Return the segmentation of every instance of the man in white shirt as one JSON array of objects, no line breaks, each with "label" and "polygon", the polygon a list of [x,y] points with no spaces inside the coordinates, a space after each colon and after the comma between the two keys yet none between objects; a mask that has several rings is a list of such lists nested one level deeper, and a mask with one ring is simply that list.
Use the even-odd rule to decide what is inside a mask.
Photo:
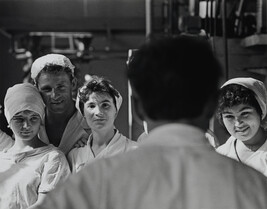
[{"label": "man in white shirt", "polygon": [[38,209],[50,208],[105,209],[115,208],[120,209],[235,209],[254,209],[267,208],[267,179],[260,173],[253,169],[217,153],[209,144],[205,137],[205,133],[216,106],[217,93],[221,72],[220,66],[208,42],[197,37],[180,36],[175,38],[166,38],[144,44],[135,55],[129,66],[128,77],[133,88],[134,103],[138,113],[148,124],[149,133],[145,141],[141,143],[139,148],[133,151],[107,159],[102,159],[85,167],[77,174],[72,176],[64,185],[60,186],[48,195],[43,204]]}]

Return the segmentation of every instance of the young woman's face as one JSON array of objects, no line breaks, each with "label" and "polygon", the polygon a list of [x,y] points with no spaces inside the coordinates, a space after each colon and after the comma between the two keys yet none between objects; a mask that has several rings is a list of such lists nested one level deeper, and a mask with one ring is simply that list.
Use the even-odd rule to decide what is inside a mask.
[{"label": "young woman's face", "polygon": [[261,122],[261,118],[260,116],[254,108],[248,105],[244,104],[239,104],[241,105],[236,105],[230,108],[225,108],[222,114],[222,116],[223,122],[228,132],[233,136],[238,139],[242,141],[247,141],[253,138],[257,133],[260,129]]},{"label": "young woman's face", "polygon": [[117,113],[116,108],[114,103],[112,97],[107,94],[103,93],[93,92],[89,97],[88,101],[84,104],[84,115],[89,126],[92,130],[107,129],[113,129],[114,125],[115,117],[116,119]]},{"label": "young woman's face", "polygon": [[23,140],[30,140],[34,138],[38,133],[40,128],[41,122],[41,120],[40,115],[32,111],[26,110],[18,113],[14,116],[13,117],[10,122],[10,126],[17,140],[17,138],[19,138]]}]

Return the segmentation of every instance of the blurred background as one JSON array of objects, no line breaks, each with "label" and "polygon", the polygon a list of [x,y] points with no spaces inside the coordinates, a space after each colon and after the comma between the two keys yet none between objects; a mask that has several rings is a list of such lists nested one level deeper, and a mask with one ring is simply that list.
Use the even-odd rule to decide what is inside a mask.
[{"label": "blurred background", "polygon": [[[143,124],[136,116],[131,101],[131,90],[125,75],[127,68],[127,61],[130,55],[129,49],[137,49],[143,43],[151,37],[172,35],[184,33],[203,36],[209,39],[224,68],[224,80],[239,76],[251,76],[267,83],[266,75],[267,71],[267,0],[208,0],[202,1],[198,0],[0,0],[0,104],[2,105],[7,88],[16,83],[29,81],[29,72],[32,62],[38,57],[48,53],[60,53],[69,57],[73,63],[79,70],[80,84],[84,82],[89,75],[95,74],[104,76],[110,79],[114,85],[122,94],[124,101],[116,122],[117,128],[125,135],[135,140],[143,131]],[[216,122],[211,123],[211,127],[223,143],[226,138],[224,130],[220,128]],[[0,128],[10,134],[3,114],[0,114]]]}]

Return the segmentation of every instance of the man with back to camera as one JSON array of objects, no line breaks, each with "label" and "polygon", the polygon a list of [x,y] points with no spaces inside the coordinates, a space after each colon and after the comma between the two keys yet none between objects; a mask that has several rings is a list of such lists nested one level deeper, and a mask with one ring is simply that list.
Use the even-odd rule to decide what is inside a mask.
[{"label": "man with back to camera", "polygon": [[77,88],[77,79],[75,75],[75,67],[66,56],[59,54],[48,54],[36,59],[33,63],[31,69],[31,77],[41,94],[46,107],[45,114],[45,119],[39,133],[40,139],[46,143],[50,143],[57,147],[65,154],[66,154],[72,149],[75,144],[88,139],[90,130],[85,120],[81,114],[76,108],[74,99]]},{"label": "man with back to camera", "polygon": [[267,179],[262,174],[251,168],[219,154],[209,145],[205,137],[205,133],[216,106],[217,92],[221,75],[221,68],[208,42],[197,37],[180,36],[173,38],[166,38],[149,42],[143,45],[130,63],[127,74],[133,89],[134,101],[139,114],[148,123],[150,131],[145,141],[141,143],[139,148],[133,151],[107,159],[102,159],[85,167],[78,173],[72,176],[63,184],[49,194],[41,205],[35,208],[42,209],[55,208],[59,209],[74,208],[80,209],[95,208],[108,209],[112,208],[121,209],[235,209],[256,209],[267,208]]}]

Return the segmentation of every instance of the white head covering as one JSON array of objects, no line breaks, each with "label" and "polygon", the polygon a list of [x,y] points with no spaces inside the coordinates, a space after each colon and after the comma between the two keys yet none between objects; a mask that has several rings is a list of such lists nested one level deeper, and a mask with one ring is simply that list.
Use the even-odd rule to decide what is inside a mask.
[{"label": "white head covering", "polygon": [[58,65],[63,67],[67,67],[71,70],[74,77],[74,66],[71,62],[66,56],[59,54],[48,54],[46,55],[41,57],[35,60],[32,65],[31,70],[31,77],[34,81],[35,80],[37,76],[43,68],[47,65]]},{"label": "white head covering", "polygon": [[264,119],[266,115],[267,111],[267,92],[264,83],[256,79],[248,77],[241,77],[237,78],[234,78],[229,80],[223,84],[221,88],[231,84],[237,84],[247,88],[254,92],[255,96],[256,99],[262,111],[262,119]]},{"label": "white head covering", "polygon": [[118,91],[118,96],[119,97],[115,96],[116,104],[117,112],[118,112],[121,106],[123,100],[121,95]]},{"label": "white head covering", "polygon": [[10,123],[10,121],[13,117],[16,114],[22,111],[29,110],[39,114],[43,122],[44,116],[45,111],[44,113],[45,106],[38,90],[36,87],[29,83],[20,83],[22,84],[17,84],[12,87],[8,88],[8,89],[5,96],[4,103],[4,113],[8,123]]}]

